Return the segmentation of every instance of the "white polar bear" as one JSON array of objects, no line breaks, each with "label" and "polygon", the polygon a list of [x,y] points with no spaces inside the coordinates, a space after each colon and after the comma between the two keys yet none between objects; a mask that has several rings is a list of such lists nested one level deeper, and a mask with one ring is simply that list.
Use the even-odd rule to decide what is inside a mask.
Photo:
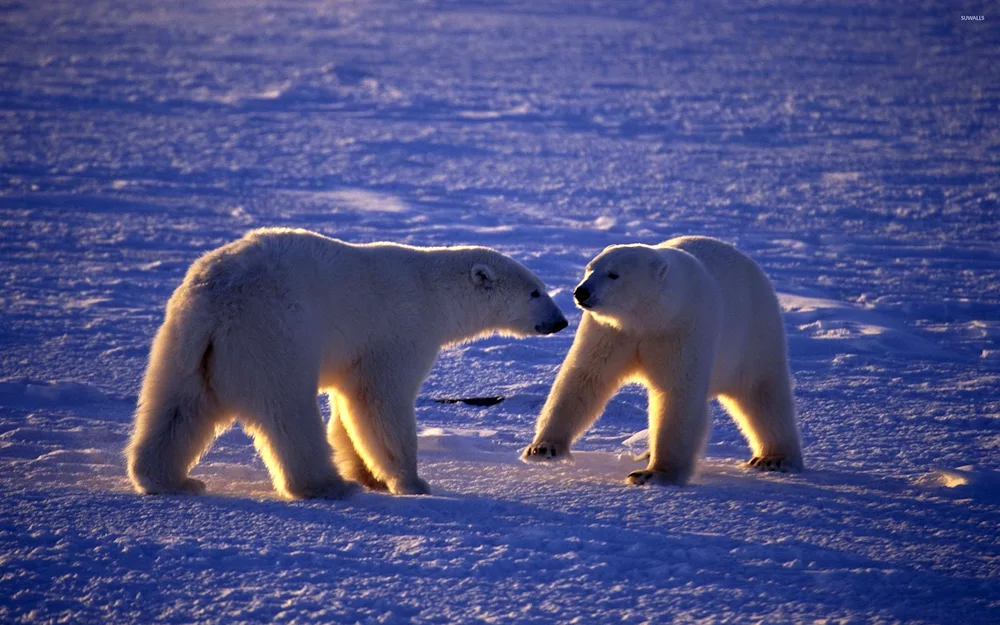
[{"label": "white polar bear", "polygon": [[[484,247],[420,248],[388,243],[353,245],[303,230],[259,229],[196,260],[167,305],[166,318],[155,339],[136,414],[134,432],[127,451],[129,477],[141,493],[201,493],[206,486],[187,474],[219,433],[238,419],[252,436],[278,491],[290,498],[341,497],[356,489],[339,475],[334,458],[344,476],[370,488],[409,494],[428,493],[427,485],[418,475],[414,400],[441,347],[493,333],[521,336],[558,332],[568,324],[538,278],[515,260]],[[318,389],[331,391],[332,417],[325,437],[317,399]]]},{"label": "white polar bear", "polygon": [[523,451],[523,460],[540,461],[569,456],[569,447],[595,421],[614,392],[626,381],[639,381],[648,388],[650,448],[647,469],[629,474],[629,483],[685,484],[690,478],[709,435],[709,398],[718,397],[749,441],[753,454],[749,464],[760,470],[801,471],[803,463],[787,359],[786,339],[778,301],[770,282],[757,264],[729,244],[707,237],[678,237],[656,246],[628,245],[609,247],[588,265],[584,281],[575,290],[575,299],[585,313],[572,346],[538,420],[534,442]]}]

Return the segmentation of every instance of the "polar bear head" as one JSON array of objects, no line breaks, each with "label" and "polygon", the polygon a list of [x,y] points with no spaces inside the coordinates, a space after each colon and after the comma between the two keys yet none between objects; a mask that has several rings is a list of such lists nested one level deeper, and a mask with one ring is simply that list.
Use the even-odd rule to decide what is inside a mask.
[{"label": "polar bear head", "polygon": [[546,292],[544,283],[528,269],[513,259],[498,252],[484,248],[479,250],[470,267],[468,276],[478,302],[485,306],[489,326],[492,331],[519,337],[542,334],[551,334],[566,328],[568,323],[560,309]]},{"label": "polar bear head", "polygon": [[672,270],[674,263],[669,250],[636,244],[610,246],[588,264],[584,278],[574,291],[574,298],[577,305],[601,322],[620,329],[646,333],[656,332],[667,326],[682,313],[685,299],[684,272]]}]

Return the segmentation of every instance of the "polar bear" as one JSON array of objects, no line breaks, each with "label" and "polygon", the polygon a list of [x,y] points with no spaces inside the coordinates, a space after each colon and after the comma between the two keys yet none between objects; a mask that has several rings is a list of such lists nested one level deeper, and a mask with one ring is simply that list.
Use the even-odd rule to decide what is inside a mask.
[{"label": "polar bear", "polygon": [[[395,494],[427,494],[428,486],[417,474],[417,440],[414,400],[441,347],[494,333],[521,336],[556,333],[568,324],[538,277],[513,259],[485,247],[420,248],[388,243],[354,245],[304,230],[262,229],[206,254],[194,263],[168,303],[165,320],[155,338],[136,413],[134,430],[127,452],[128,473],[136,490],[142,493],[201,493],[206,486],[187,474],[219,433],[238,419],[252,437],[278,491],[289,498],[339,498],[357,489],[346,479]],[[316,398],[320,389],[331,392],[332,415],[326,435]]]},{"label": "polar bear", "polygon": [[804,468],[787,359],[786,338],[777,297],[767,277],[756,263],[729,244],[707,237],[688,236],[671,239],[657,246],[625,245],[608,247],[588,265],[583,282],[574,290],[575,301],[585,312],[571,348],[538,420],[534,440],[521,457],[528,462],[568,457],[570,445],[590,427],[620,384],[636,380],[648,387],[650,448],[647,469],[630,473],[628,483],[686,484],[709,436],[709,398],[717,397],[739,426],[753,450],[749,465],[760,470],[798,471]]}]

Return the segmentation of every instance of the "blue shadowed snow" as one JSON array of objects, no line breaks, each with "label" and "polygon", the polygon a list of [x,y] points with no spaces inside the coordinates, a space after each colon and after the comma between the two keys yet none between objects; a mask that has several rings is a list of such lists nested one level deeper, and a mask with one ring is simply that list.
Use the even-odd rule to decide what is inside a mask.
[{"label": "blue shadowed snow", "polygon": [[[15,623],[235,623],[669,622],[996,623],[1000,620],[1000,17],[994,4],[784,0],[637,2],[243,0],[154,3],[57,1],[0,3],[0,621]],[[305,227],[354,242],[391,240],[421,245],[485,244],[518,257],[546,281],[572,326],[553,338],[484,340],[443,352],[418,401],[422,472],[436,494],[421,498],[363,494],[342,502],[280,502],[244,433],[227,431],[193,472],[210,486],[204,498],[138,497],[128,487],[121,458],[147,353],[168,297],[196,256],[258,226]],[[681,234],[706,234],[734,242],[763,265],[782,295],[809,472],[767,476],[742,469],[749,452],[737,429],[719,410],[701,472],[689,488],[628,488],[621,482],[644,447],[645,395],[636,386],[623,389],[577,448],[576,463],[537,468],[517,461],[580,318],[570,297],[587,261],[609,243],[657,242]],[[496,395],[509,399],[489,408],[434,403],[433,398]]]}]

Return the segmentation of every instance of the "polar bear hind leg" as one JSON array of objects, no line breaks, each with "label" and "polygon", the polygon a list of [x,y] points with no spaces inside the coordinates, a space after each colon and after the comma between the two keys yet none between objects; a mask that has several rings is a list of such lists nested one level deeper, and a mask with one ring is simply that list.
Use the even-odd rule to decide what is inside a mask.
[{"label": "polar bear hind leg", "polygon": [[[203,481],[188,477],[188,473],[209,447],[218,433],[232,423],[232,418],[224,414],[205,382],[205,372],[213,354],[211,343],[199,337],[192,339],[184,334],[176,324],[167,322],[159,330],[153,344],[149,367],[143,383],[135,418],[135,426],[126,452],[129,478],[138,492],[148,494],[201,494],[206,490]],[[189,359],[179,358],[173,348],[178,343],[184,343],[185,339],[198,345],[197,356]]]},{"label": "polar bear hind leg", "polygon": [[788,375],[776,375],[758,381],[746,389],[719,396],[719,400],[733,418],[749,442],[753,454],[747,465],[762,471],[798,472],[804,469],[800,440],[797,428],[793,395]]},{"label": "polar bear hind leg", "polygon": [[203,481],[188,477],[188,473],[211,444],[219,430],[224,428],[232,421],[218,418],[204,396],[182,399],[148,401],[141,405],[138,411],[136,431],[127,452],[130,478],[138,491],[148,494],[202,494],[207,489]]},{"label": "polar bear hind leg", "polygon": [[335,462],[342,476],[349,480],[359,483],[370,490],[381,491],[388,491],[388,485],[374,476],[365,463],[344,425],[341,414],[346,414],[348,409],[343,398],[331,393],[330,397],[331,415],[327,430],[328,441],[333,449]]}]

